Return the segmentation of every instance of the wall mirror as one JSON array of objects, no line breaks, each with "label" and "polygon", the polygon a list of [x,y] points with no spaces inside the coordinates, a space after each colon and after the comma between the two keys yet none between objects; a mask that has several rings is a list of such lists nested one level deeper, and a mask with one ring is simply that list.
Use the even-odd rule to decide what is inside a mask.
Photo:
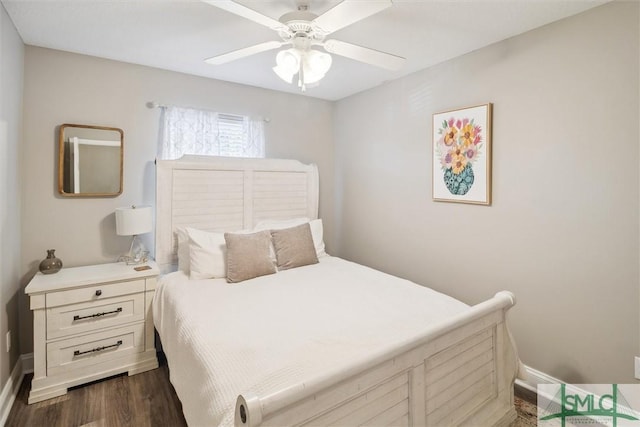
[{"label": "wall mirror", "polygon": [[59,157],[58,188],[61,195],[69,197],[114,197],[122,193],[123,187],[123,130],[116,128],[97,126],[70,124],[62,124],[59,130]]}]

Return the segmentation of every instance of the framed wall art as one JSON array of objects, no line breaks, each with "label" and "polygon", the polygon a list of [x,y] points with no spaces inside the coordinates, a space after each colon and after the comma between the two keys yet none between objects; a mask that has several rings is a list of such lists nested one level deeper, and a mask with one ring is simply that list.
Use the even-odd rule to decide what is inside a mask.
[{"label": "framed wall art", "polygon": [[466,203],[486,205],[491,205],[491,135],[492,103],[464,108],[433,114],[433,152],[432,191],[434,201]]}]

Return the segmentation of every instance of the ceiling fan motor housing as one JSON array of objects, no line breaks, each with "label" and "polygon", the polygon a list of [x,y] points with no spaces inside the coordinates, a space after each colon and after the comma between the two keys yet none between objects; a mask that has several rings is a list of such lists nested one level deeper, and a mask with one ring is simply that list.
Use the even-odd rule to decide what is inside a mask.
[{"label": "ceiling fan motor housing", "polygon": [[[319,16],[305,10],[298,10],[281,16],[279,20],[288,27],[288,31],[278,31],[284,41],[292,41],[295,46],[301,48],[307,47],[313,42],[323,42],[325,35],[313,22],[313,20]],[[296,42],[295,39],[308,40],[304,42],[300,41]]]},{"label": "ceiling fan motor housing", "polygon": [[305,21],[310,22],[317,18],[318,15],[304,10],[297,10],[299,11],[290,12],[285,14],[280,17],[279,21],[289,26],[289,22],[294,21]]}]

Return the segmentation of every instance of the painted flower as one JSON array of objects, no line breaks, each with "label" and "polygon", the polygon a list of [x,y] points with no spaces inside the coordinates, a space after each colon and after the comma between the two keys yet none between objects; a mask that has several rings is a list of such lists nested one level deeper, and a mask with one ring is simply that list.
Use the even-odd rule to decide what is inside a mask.
[{"label": "painted flower", "polygon": [[481,132],[482,130],[480,126],[476,126],[474,127],[475,137],[473,143],[476,145],[480,143],[482,141],[482,137]]},{"label": "painted flower", "polygon": [[473,144],[474,140],[475,140],[476,134],[475,129],[473,125],[469,123],[466,123],[461,130],[461,134],[460,138],[462,144],[465,148]]},{"label": "painted flower", "polygon": [[454,158],[452,151],[448,151],[441,159],[442,168],[447,169],[452,167],[453,156]]},{"label": "painted flower", "polygon": [[444,143],[447,147],[451,146],[456,142],[457,138],[458,129],[454,126],[450,126],[445,130],[444,135]]},{"label": "painted flower", "polygon": [[453,173],[457,175],[459,174],[463,171],[467,164],[467,158],[463,155],[458,155],[453,157],[452,165],[452,169]]},{"label": "painted flower", "polygon": [[475,159],[478,153],[478,148],[475,144],[471,144],[471,145],[464,149],[464,152],[465,156],[469,162],[471,162],[475,161]]}]

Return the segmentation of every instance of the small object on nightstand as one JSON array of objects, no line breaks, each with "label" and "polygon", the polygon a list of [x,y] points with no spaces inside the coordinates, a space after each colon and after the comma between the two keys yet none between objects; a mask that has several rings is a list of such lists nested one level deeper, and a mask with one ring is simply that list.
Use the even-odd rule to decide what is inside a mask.
[{"label": "small object on nightstand", "polygon": [[55,249],[48,249],[47,252],[47,256],[44,260],[40,262],[39,267],[39,271],[45,274],[51,274],[56,273],[62,268],[63,264],[61,260],[55,256]]},{"label": "small object on nightstand", "polygon": [[142,271],[151,269],[151,267],[147,265],[143,266],[134,267],[135,272],[136,271]]}]

